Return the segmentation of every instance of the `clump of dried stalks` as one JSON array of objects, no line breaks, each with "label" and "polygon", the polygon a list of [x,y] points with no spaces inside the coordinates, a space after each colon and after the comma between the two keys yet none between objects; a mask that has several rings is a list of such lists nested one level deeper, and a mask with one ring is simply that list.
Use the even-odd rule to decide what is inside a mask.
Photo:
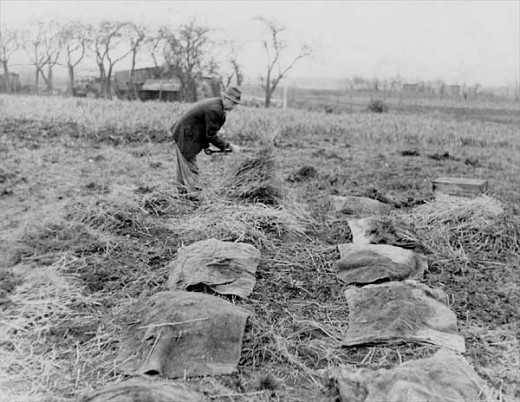
[{"label": "clump of dried stalks", "polygon": [[449,196],[440,194],[434,201],[420,206],[411,211],[409,215],[402,217],[414,226],[419,237],[423,243],[428,245],[429,249],[443,259],[482,260],[495,260],[504,261],[508,255],[520,255],[520,217],[513,214],[508,214],[501,202],[487,195],[483,195],[473,199]]},{"label": "clump of dried stalks", "polygon": [[520,340],[518,336],[518,329],[515,323],[510,324],[495,326],[491,329],[486,327],[478,326],[474,324],[465,329],[465,338],[474,341],[478,341],[479,347],[470,353],[472,358],[479,363],[475,365],[476,372],[483,377],[490,379],[495,388],[491,390],[496,397],[494,400],[507,402],[516,400],[515,396],[520,392],[520,378],[518,375],[518,370],[520,366]]},{"label": "clump of dried stalks", "polygon": [[285,207],[270,207],[260,203],[256,204],[239,203],[216,199],[206,199],[204,203],[192,216],[171,220],[171,228],[185,242],[191,242],[214,238],[223,241],[232,241],[249,243],[261,248],[271,245],[286,238],[297,238],[305,235],[306,227],[313,221],[303,205],[293,203],[290,209]]},{"label": "clump of dried stalks", "polygon": [[148,186],[141,186],[134,192],[138,197],[137,201],[140,208],[153,216],[160,217],[164,216],[167,217],[186,214],[192,212],[196,206],[193,203],[187,202],[185,196],[179,193],[177,189],[170,186],[165,186],[162,182]]},{"label": "clump of dried stalks", "polygon": [[[22,282],[9,297],[9,303],[4,309],[0,327],[2,338],[0,344],[0,387],[5,401],[20,402],[41,401],[50,396],[58,394],[61,398],[51,400],[72,401],[78,389],[107,381],[113,368],[113,363],[109,357],[118,338],[116,326],[101,329],[100,324],[99,306],[95,299],[85,295],[75,279],[60,272],[71,262],[65,257],[50,266],[44,267],[25,266],[25,272],[16,272],[23,278]],[[98,377],[100,373],[105,373],[107,378]]]},{"label": "clump of dried stalks", "polygon": [[281,181],[277,174],[273,146],[267,146],[257,151],[253,156],[244,159],[231,169],[223,183],[222,193],[230,199],[240,200],[274,206],[280,205],[282,198]]},{"label": "clump of dried stalks", "polygon": [[67,253],[79,256],[80,255],[102,252],[110,247],[111,243],[111,239],[102,233],[82,223],[78,222],[68,221],[56,217],[53,219],[49,219],[42,222],[34,222],[26,226],[19,239],[17,239],[11,251],[10,264],[13,265],[24,260],[36,261],[42,264],[48,265],[56,261],[58,254]]},{"label": "clump of dried stalks", "polygon": [[87,198],[69,204],[66,208],[66,218],[73,221],[78,221],[91,227],[111,233],[118,233],[124,229],[132,229],[136,231],[143,231],[145,226],[143,220],[143,215],[148,214],[141,207],[138,196],[133,192],[131,188],[123,187],[118,187],[111,193],[106,195]]},{"label": "clump of dried stalks", "polygon": [[115,234],[129,234],[127,233],[150,235],[150,230],[156,223],[151,219],[161,216],[171,216],[182,215],[190,212],[194,209],[194,205],[181,196],[175,189],[158,186],[133,188],[120,186],[115,188],[113,192],[106,195],[87,198],[67,205],[66,210],[66,218],[72,221],[76,221],[105,232]]}]

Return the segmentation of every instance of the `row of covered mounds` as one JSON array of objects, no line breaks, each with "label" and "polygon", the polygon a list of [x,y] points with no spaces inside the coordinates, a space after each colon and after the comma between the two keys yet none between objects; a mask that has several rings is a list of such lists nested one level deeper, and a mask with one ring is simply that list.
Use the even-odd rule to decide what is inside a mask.
[{"label": "row of covered mounds", "polygon": [[[198,393],[192,397],[194,390],[181,383],[179,389],[173,384],[191,377],[214,376],[235,373],[239,361],[246,324],[252,312],[235,304],[235,298],[248,299],[256,283],[256,273],[261,254],[256,245],[262,247],[269,243],[268,232],[276,230],[279,234],[290,230],[280,218],[280,191],[267,180],[262,180],[274,166],[269,150],[264,150],[255,157],[246,159],[228,179],[215,200],[208,200],[199,207],[196,221],[189,220],[176,228],[179,233],[189,233],[191,244],[179,248],[175,257],[168,265],[169,277],[167,284],[169,290],[156,293],[149,299],[133,306],[133,313],[139,318],[127,328],[127,334],[117,357],[117,367],[123,374],[133,377],[128,381],[112,384],[92,395],[88,401],[107,402],[115,393],[124,394],[133,402],[144,400],[163,401],[205,400],[205,395]],[[158,381],[158,389],[175,388],[172,394],[178,399],[160,399],[164,396],[154,388],[154,381]],[[250,219],[255,221],[254,225],[245,225],[245,232],[237,237],[236,233]],[[214,237],[230,237],[230,241],[218,240]],[[165,384],[160,382],[160,378],[172,380]],[[275,204],[279,208],[275,210],[267,206]],[[253,201],[251,206],[244,205],[245,201]],[[260,197],[264,203],[256,204]],[[238,241],[247,239],[249,243]]]},{"label": "row of covered mounds", "polygon": [[[427,258],[414,250],[424,248],[430,253],[435,252],[419,240],[406,224],[388,215],[391,210],[387,205],[360,197],[335,197],[331,201],[336,211],[354,216],[347,221],[352,233],[352,243],[338,245],[340,259],[335,263],[339,280],[349,285],[345,292],[349,310],[348,329],[341,345],[348,347],[357,347],[378,344],[426,343],[435,345],[441,348],[433,357],[408,361],[390,369],[373,370],[348,366],[329,370],[329,375],[336,383],[341,400],[359,402],[378,400],[396,401],[414,401],[421,400],[488,401],[493,392],[459,353],[464,353],[466,349],[464,337],[459,333],[456,314],[450,309],[448,295],[439,288],[432,288],[421,282],[428,267]],[[401,247],[408,244],[412,250]]]},{"label": "row of covered mounds", "polygon": [[[256,281],[255,275],[260,259],[260,251],[250,244],[225,242],[214,239],[208,239],[180,248],[175,258],[169,265],[168,291],[157,292],[145,302],[134,305],[132,311],[139,318],[127,328],[126,335],[116,360],[120,372],[131,377],[130,381],[110,385],[92,395],[88,401],[110,401],[114,392],[127,393],[131,401],[149,400],[158,401],[178,401],[205,400],[202,394],[196,394],[183,383],[178,388],[171,383],[166,384],[158,382],[156,388],[152,379],[141,377],[149,376],[167,379],[184,379],[192,377],[221,375],[235,372],[240,358],[243,337],[247,320],[251,312],[220,296],[247,298],[251,293]],[[159,389],[167,395],[170,389],[177,399],[164,399]]]}]

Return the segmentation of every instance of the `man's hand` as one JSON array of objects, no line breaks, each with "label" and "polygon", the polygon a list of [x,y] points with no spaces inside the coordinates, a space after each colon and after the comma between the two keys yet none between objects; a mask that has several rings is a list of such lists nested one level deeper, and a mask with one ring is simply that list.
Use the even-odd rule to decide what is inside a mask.
[{"label": "man's hand", "polygon": [[230,148],[231,152],[236,153],[240,153],[241,150],[239,146],[234,144],[229,144],[229,150]]}]

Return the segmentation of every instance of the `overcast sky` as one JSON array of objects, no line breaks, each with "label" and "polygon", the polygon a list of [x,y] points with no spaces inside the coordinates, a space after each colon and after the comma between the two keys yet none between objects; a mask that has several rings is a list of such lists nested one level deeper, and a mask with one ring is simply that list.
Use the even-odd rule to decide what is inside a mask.
[{"label": "overcast sky", "polygon": [[242,45],[240,55],[246,74],[254,78],[264,71],[265,57],[259,41],[265,34],[262,24],[253,18],[259,15],[276,20],[287,28],[288,38],[292,51],[305,42],[314,49],[313,56],[299,63],[291,72],[291,77],[324,77],[343,78],[360,75],[366,78],[400,76],[410,81],[442,79],[450,83],[480,83],[484,85],[505,85],[520,80],[520,0],[450,1],[428,1],[424,0],[406,1],[391,0],[377,1],[252,1],[244,0],[182,1],[166,0],[162,1],[44,0],[21,1],[13,0],[0,0],[0,21],[8,27],[18,28],[38,20],[54,19],[61,21],[78,19],[85,22],[95,22],[104,19],[130,20],[155,25],[169,23],[176,25],[192,18],[217,30],[219,35],[233,38]]}]

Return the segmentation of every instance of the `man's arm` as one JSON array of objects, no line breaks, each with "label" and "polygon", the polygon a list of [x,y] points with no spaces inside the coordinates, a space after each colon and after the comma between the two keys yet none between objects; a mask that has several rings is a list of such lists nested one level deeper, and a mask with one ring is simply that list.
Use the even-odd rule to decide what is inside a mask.
[{"label": "man's arm", "polygon": [[209,142],[221,150],[228,148],[230,144],[222,139],[218,136],[218,132],[221,127],[220,123],[221,119],[217,112],[212,109],[206,116],[206,135]]}]

